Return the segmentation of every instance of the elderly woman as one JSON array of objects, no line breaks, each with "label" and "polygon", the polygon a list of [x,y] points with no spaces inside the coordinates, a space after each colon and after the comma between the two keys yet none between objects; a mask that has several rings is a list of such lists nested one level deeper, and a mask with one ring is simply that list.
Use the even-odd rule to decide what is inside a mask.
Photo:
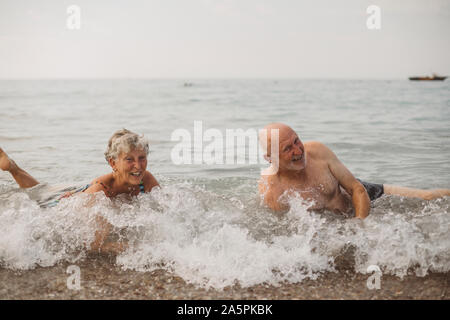
[{"label": "elderly woman", "polygon": [[[83,187],[56,196],[58,197],[45,205],[52,206],[57,204],[61,198],[67,197],[79,192],[90,193],[103,192],[107,197],[112,198],[120,194],[138,195],[140,193],[150,192],[152,188],[159,185],[157,181],[151,173],[146,170],[147,164],[147,157],[149,150],[148,142],[144,137],[125,129],[123,129],[114,133],[110,139],[108,145],[105,155],[106,160],[112,168],[112,172],[94,179],[91,183]],[[10,172],[13,177],[21,188],[30,188],[40,183],[24,170],[22,169],[0,148],[0,169]],[[112,243],[106,244],[104,241],[110,231],[112,226],[106,222],[103,218],[99,217],[96,221],[101,225],[96,234],[96,239],[91,245],[91,250],[100,251],[111,251],[115,252],[123,250],[124,245],[120,243]]]}]

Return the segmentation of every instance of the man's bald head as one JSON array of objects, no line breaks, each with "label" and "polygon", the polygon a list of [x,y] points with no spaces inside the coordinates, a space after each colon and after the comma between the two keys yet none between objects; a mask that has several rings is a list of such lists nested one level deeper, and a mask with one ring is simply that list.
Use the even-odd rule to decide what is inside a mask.
[{"label": "man's bald head", "polygon": [[278,143],[286,138],[286,136],[290,134],[295,131],[287,125],[282,123],[276,122],[277,123],[272,123],[265,126],[259,133],[259,138],[260,144],[265,155],[270,156],[271,152],[272,138],[278,138]]}]

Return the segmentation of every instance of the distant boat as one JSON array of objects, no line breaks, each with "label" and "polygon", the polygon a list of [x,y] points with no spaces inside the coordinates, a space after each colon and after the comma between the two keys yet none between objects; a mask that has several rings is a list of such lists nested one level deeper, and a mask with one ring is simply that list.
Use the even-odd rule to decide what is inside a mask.
[{"label": "distant boat", "polygon": [[409,77],[409,80],[414,81],[443,81],[448,77],[446,76],[439,76],[435,74],[433,74],[432,77],[428,76],[427,76]]}]

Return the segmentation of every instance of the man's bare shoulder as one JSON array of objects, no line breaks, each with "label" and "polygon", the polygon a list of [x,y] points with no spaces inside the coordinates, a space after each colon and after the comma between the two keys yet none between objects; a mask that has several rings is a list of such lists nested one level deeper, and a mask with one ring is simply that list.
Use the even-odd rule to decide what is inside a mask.
[{"label": "man's bare shoulder", "polygon": [[271,176],[262,176],[258,183],[258,187],[261,198],[267,206],[273,210],[277,211],[281,210],[281,205],[277,202],[280,195],[280,191],[279,184],[275,181],[277,180],[276,175]]},{"label": "man's bare shoulder", "polygon": [[328,157],[330,152],[330,149],[324,144],[318,141],[309,141],[304,143],[305,151],[306,151],[308,156],[311,157],[319,159],[323,159]]},{"label": "man's bare shoulder", "polygon": [[262,175],[260,178],[259,182],[258,180],[258,188],[260,193],[263,194],[269,191],[270,189],[270,187],[273,183],[273,176],[269,175]]},{"label": "man's bare shoulder", "polygon": [[282,188],[280,188],[281,183],[278,175],[274,174],[275,175],[263,175],[261,176],[259,181],[258,182],[258,188],[261,194],[266,194],[279,193]]}]

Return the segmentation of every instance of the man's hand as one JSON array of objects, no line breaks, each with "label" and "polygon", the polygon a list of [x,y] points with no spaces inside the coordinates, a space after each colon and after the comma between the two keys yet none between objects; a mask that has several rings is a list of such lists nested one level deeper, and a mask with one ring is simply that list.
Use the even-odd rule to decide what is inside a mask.
[{"label": "man's hand", "polygon": [[365,188],[364,187],[360,182],[355,179],[356,183],[353,183],[352,192],[351,194],[345,187],[344,187],[348,193],[352,195],[352,202],[355,209],[355,214],[356,218],[364,219],[368,216],[370,209],[370,199]]}]

